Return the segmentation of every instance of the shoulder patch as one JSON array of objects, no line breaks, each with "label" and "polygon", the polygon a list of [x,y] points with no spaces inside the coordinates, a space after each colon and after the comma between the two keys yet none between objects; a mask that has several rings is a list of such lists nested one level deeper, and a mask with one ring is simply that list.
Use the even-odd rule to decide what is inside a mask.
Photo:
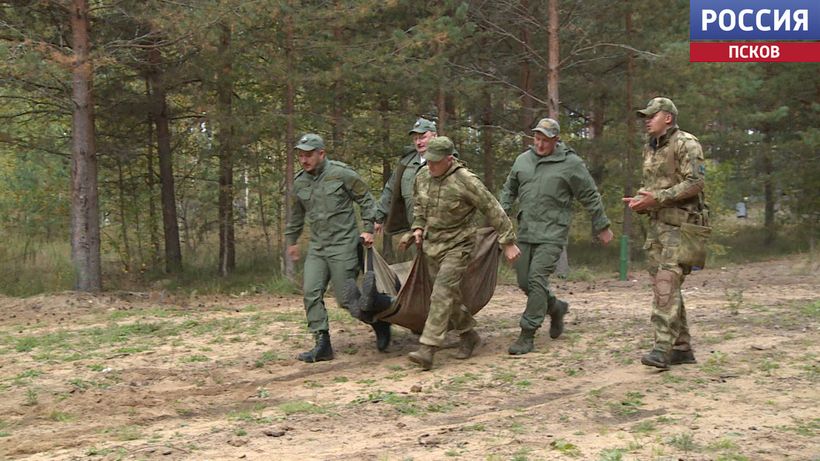
[{"label": "shoulder patch", "polygon": [[335,160],[328,160],[329,164],[330,164],[344,168],[351,170],[352,170],[352,167],[343,162]]}]

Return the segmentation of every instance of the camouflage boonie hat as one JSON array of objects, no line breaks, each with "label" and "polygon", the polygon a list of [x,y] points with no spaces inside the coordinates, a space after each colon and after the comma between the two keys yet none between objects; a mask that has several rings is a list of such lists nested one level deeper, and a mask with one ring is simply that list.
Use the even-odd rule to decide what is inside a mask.
[{"label": "camouflage boonie hat", "polygon": [[664,111],[676,115],[679,113],[674,103],[670,99],[663,97],[656,97],[648,102],[647,107],[644,109],[636,111],[638,116],[643,118],[646,117],[651,117],[660,111]]},{"label": "camouflage boonie hat", "polygon": [[535,128],[532,129],[532,131],[536,131],[541,133],[550,138],[557,137],[560,133],[560,127],[559,123],[555,120],[550,118],[542,118],[538,123]]},{"label": "camouflage boonie hat", "polygon": [[419,118],[414,124],[408,134],[418,133],[422,134],[428,132],[436,132],[437,130],[435,122],[424,118]]},{"label": "camouflage boonie hat", "polygon": [[316,149],[323,149],[325,146],[323,140],[318,134],[309,133],[304,135],[299,139],[298,143],[294,148],[304,151],[312,151]]},{"label": "camouflage boonie hat", "polygon": [[432,138],[428,143],[425,158],[428,161],[437,162],[454,153],[454,144],[448,137],[444,136]]}]

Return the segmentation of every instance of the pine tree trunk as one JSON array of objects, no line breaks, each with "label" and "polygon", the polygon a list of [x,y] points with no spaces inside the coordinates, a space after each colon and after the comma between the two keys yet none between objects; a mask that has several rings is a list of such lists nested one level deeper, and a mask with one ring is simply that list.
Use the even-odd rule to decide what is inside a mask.
[{"label": "pine tree trunk", "polygon": [[177,273],[182,271],[182,261],[176,203],[171,144],[170,124],[161,65],[161,56],[159,50],[153,48],[149,53],[149,57],[152,67],[149,77],[153,91],[151,91],[152,99],[151,104],[153,120],[156,126],[158,159],[160,175],[160,193],[161,197],[165,253],[165,270],[169,273]]},{"label": "pine tree trunk", "polygon": [[89,23],[89,10],[87,0],[73,0],[69,14],[72,32],[72,47],[74,55],[72,74],[72,154],[71,175],[72,189],[71,212],[71,256],[76,273],[75,290],[95,292],[102,290],[101,275],[100,232],[98,197],[98,185],[94,119],[93,86],[93,69],[90,54]]},{"label": "pine tree trunk", "polygon": [[131,256],[128,232],[128,227],[126,215],[126,210],[125,189],[122,162],[118,157],[117,162],[118,184],[119,214],[120,218],[121,236],[123,248],[121,258],[122,258],[123,268],[126,273],[130,273],[131,269]]},{"label": "pine tree trunk", "polygon": [[549,0],[548,3],[548,72],[548,109],[549,117],[558,120],[559,118],[559,51],[559,23],[558,0]]},{"label": "pine tree trunk", "polygon": [[217,78],[217,108],[218,120],[217,143],[219,147],[219,184],[218,211],[219,233],[219,264],[218,271],[221,276],[226,276],[235,270],[235,240],[233,214],[233,201],[234,197],[233,184],[233,129],[232,96],[233,91],[232,70],[231,31],[230,25],[222,23],[219,50],[221,68]]},{"label": "pine tree trunk", "polygon": [[[549,117],[555,120],[559,120],[559,49],[559,30],[558,0],[549,0],[548,5],[548,109]],[[567,249],[564,247],[557,265],[555,273],[560,276],[565,277],[569,274],[569,266]]]},{"label": "pine tree trunk", "polygon": [[[161,259],[161,251],[160,246],[156,205],[153,199],[156,195],[155,187],[156,183],[156,176],[153,165],[154,155],[153,149],[154,143],[154,132],[153,128],[154,122],[152,111],[150,109],[147,120],[146,171],[146,183],[148,190],[149,223],[148,223],[152,254],[151,255],[151,265],[153,269],[159,266]],[[152,101],[150,80],[147,76],[145,80],[146,90],[146,96],[149,101]]]},{"label": "pine tree trunk", "polygon": [[[626,105],[625,110],[626,114],[626,132],[627,134],[622,163],[624,172],[624,180],[623,197],[632,197],[634,193],[632,164],[633,146],[636,137],[634,116],[632,116],[634,107],[633,102],[634,55],[635,54],[630,51],[627,55],[626,86],[625,91]],[[627,236],[631,241],[633,234],[633,215],[631,210],[625,202],[623,208],[623,220],[622,235]],[[627,43],[631,43],[632,33],[632,13],[629,4],[629,0],[626,0],[627,9],[625,19],[626,39]],[[627,251],[627,268],[631,261],[631,251]]]},{"label": "pine tree trunk", "polygon": [[[528,135],[522,137],[522,148],[525,149],[529,148],[531,141],[529,129],[534,126],[535,101],[532,95],[534,86],[533,79],[533,74],[531,69],[529,56],[531,39],[529,27],[520,27],[521,36],[522,58],[520,70],[521,87],[523,91],[521,98],[521,111],[520,118],[521,128]],[[529,0],[521,0],[520,7],[523,12],[529,13]]]},{"label": "pine tree trunk", "polygon": [[484,99],[484,107],[481,133],[482,143],[482,149],[484,168],[484,182],[486,186],[490,191],[494,191],[494,177],[495,173],[494,168],[495,162],[493,148],[493,106],[492,95],[489,90],[485,90]]},{"label": "pine tree trunk", "polygon": [[[284,223],[289,222],[292,215],[291,200],[295,170],[293,148],[295,144],[294,114],[295,108],[295,84],[292,72],[288,72],[286,79],[285,110],[286,122],[285,145],[285,169],[283,203],[284,213]],[[285,58],[289,70],[295,69],[294,30],[293,19],[290,7],[285,20]],[[292,280],[295,274],[295,263],[285,254],[286,246],[284,232],[284,227],[280,218],[280,246],[283,250],[282,255],[286,277]],[[289,6],[293,2],[288,2]]]}]

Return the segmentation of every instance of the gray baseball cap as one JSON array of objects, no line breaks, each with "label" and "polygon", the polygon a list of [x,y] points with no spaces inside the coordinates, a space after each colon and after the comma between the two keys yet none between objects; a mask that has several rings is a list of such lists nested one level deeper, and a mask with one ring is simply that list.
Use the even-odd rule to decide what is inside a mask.
[{"label": "gray baseball cap", "polygon": [[422,134],[428,132],[436,132],[437,130],[435,122],[424,118],[419,118],[414,124],[408,134],[418,133]]},{"label": "gray baseball cap", "polygon": [[305,151],[312,151],[316,149],[324,149],[325,146],[323,140],[318,134],[309,133],[304,135],[299,139],[298,143],[294,148]]}]

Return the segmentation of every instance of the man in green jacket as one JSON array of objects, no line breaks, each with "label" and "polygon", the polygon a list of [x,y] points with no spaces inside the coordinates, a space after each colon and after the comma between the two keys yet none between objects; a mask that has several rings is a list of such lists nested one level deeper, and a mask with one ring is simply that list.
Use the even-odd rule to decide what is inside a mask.
[{"label": "man in green jacket", "polygon": [[512,224],[495,198],[478,178],[454,157],[454,145],[448,137],[436,137],[429,141],[427,155],[427,168],[421,169],[416,177],[414,189],[414,220],[412,224],[413,234],[416,244],[421,245],[433,282],[430,310],[420,340],[421,348],[409,354],[409,359],[428,371],[432,366],[434,354],[442,346],[448,329],[456,330],[460,335],[460,344],[456,359],[468,359],[481,341],[474,329],[476,322],[467,308],[461,304],[460,285],[474,248],[477,226],[474,220],[477,210],[483,214],[499,234],[498,242],[503,248],[505,257],[512,263],[521,253],[515,243],[515,235]]},{"label": "man in green jacket", "polygon": [[[297,242],[306,221],[310,229],[309,246],[304,265],[303,293],[308,328],[314,334],[315,344],[314,348],[298,355],[298,359],[305,362],[314,362],[334,359],[330,340],[328,317],[323,298],[329,282],[333,282],[336,299],[340,306],[350,310],[350,306],[344,305],[341,291],[347,279],[355,278],[359,271],[358,248],[360,239],[365,246],[372,245],[375,214],[375,204],[367,185],[355,171],[343,163],[327,159],[322,138],[314,133],[302,136],[296,146],[299,161],[303,169],[294,179],[292,202],[292,215],[285,228],[288,256],[294,261],[299,259],[299,248]],[[384,321],[372,324],[377,336],[377,346],[389,343],[390,325]],[[353,203],[358,203],[365,231],[360,233]]]},{"label": "man in green jacket", "polygon": [[568,303],[557,299],[549,289],[549,276],[554,272],[561,253],[567,241],[572,214],[572,200],[578,200],[590,214],[593,234],[605,245],[614,238],[603,205],[595,184],[584,163],[571,148],[559,140],[560,127],[557,121],[545,117],[534,127],[534,141],[532,147],[517,157],[503,187],[500,202],[505,212],[511,216],[514,203],[518,201],[518,211],[516,215],[518,226],[518,240],[522,255],[515,265],[518,284],[527,296],[526,307],[520,319],[521,332],[518,338],[509,348],[508,352],[513,355],[525,354],[532,351],[535,332],[541,327],[546,314],[550,314],[550,337],[556,339],[563,333],[563,319],[568,310]]},{"label": "man in green jacket", "polygon": [[644,248],[647,252],[647,266],[652,279],[654,292],[651,319],[655,332],[653,349],[640,360],[645,365],[664,369],[671,365],[696,363],[692,349],[681,285],[693,267],[679,263],[681,247],[681,225],[686,223],[706,226],[708,222],[704,193],[705,183],[705,166],[702,148],[696,136],[679,129],[676,122],[678,111],[671,99],[658,97],[649,101],[646,108],[637,111],[637,115],[644,119],[648,140],[643,149],[643,182],[637,196],[623,199],[633,211],[649,215],[649,227]]},{"label": "man in green jacket", "polygon": [[424,118],[419,118],[410,130],[408,134],[412,136],[414,147],[405,152],[400,159],[384,187],[379,201],[377,205],[375,230],[377,234],[383,230],[388,234],[394,234],[410,230],[410,225],[413,221],[413,189],[416,175],[424,163],[429,140],[437,136],[436,126],[435,122]]}]

